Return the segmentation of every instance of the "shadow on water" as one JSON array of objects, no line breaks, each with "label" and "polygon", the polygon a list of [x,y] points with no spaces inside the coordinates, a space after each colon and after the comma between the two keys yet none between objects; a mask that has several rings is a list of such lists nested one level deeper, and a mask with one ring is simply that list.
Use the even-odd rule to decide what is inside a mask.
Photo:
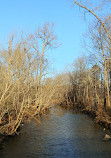
[{"label": "shadow on water", "polygon": [[39,123],[31,122],[29,124],[25,124],[22,130],[22,132],[19,136],[15,136],[7,141],[8,142],[4,141],[0,150],[0,158],[111,158],[111,141],[105,142],[101,141],[103,137],[107,131],[103,131],[102,127],[95,125],[92,119],[86,115],[82,114],[75,110],[68,110],[64,108],[58,107],[54,107],[45,116],[41,118],[40,125]]}]

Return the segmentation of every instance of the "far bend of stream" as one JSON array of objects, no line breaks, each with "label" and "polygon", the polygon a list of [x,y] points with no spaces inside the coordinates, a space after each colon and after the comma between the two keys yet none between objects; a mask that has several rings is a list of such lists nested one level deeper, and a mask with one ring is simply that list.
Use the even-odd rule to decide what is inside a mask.
[{"label": "far bend of stream", "polygon": [[105,133],[107,133],[111,135],[110,131],[103,131],[103,128],[98,126],[94,124],[93,120],[89,116],[80,113],[75,110],[66,110],[65,108],[57,107],[53,107],[47,115],[41,118],[41,123],[36,123],[32,121],[28,124],[25,124],[22,130],[21,131],[21,135],[12,137],[6,141],[4,141],[0,150],[0,158],[111,158],[111,141],[106,142],[102,141],[103,137],[104,137]]}]

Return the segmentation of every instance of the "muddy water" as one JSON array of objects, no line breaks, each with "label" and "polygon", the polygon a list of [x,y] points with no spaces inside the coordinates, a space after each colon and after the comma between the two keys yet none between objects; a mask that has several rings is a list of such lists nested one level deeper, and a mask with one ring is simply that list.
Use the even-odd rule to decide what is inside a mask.
[{"label": "muddy water", "polygon": [[41,123],[30,122],[30,123],[25,125],[22,130],[22,132],[19,136],[15,136],[11,138],[6,141],[4,141],[0,150],[0,158],[111,158],[111,141],[106,142],[102,141],[103,136],[107,133],[111,134],[109,131],[103,131],[103,128],[96,125],[94,123],[92,119],[86,115],[82,114],[79,113],[74,110],[67,110],[63,108],[59,107],[56,107],[51,109],[50,113],[49,113],[41,119]]}]

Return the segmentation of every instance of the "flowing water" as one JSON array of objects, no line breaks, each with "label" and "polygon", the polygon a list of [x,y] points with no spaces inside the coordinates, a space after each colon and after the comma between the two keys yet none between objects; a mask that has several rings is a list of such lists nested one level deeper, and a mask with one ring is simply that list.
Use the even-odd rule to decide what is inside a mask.
[{"label": "flowing water", "polygon": [[103,131],[103,128],[96,125],[94,123],[92,119],[86,115],[75,111],[76,110],[67,110],[64,108],[58,107],[56,107],[51,109],[49,113],[41,119],[40,123],[36,123],[31,121],[29,124],[25,124],[19,136],[15,136],[11,138],[6,141],[4,141],[0,150],[0,158],[111,158],[111,141],[106,142],[102,141],[103,136],[104,138],[105,133],[107,133],[111,134],[110,131]]}]

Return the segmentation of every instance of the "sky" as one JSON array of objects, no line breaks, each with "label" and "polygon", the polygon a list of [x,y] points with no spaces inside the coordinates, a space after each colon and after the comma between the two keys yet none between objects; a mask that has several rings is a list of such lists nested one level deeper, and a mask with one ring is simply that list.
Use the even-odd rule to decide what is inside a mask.
[{"label": "sky", "polygon": [[81,55],[83,50],[81,44],[81,39],[83,38],[83,34],[87,31],[87,27],[86,23],[82,17],[81,18],[81,13],[78,8],[78,6],[74,6],[73,4],[73,0],[4,0],[0,2],[0,41],[5,42],[9,35],[14,32],[21,32],[19,31],[28,32],[32,32],[40,26],[47,22],[52,23],[54,23],[54,33],[58,36],[58,42],[62,43],[61,44],[58,48],[55,49],[50,51],[49,56],[49,60],[50,60],[55,71],[59,73],[67,69],[67,68],[75,59]]}]

